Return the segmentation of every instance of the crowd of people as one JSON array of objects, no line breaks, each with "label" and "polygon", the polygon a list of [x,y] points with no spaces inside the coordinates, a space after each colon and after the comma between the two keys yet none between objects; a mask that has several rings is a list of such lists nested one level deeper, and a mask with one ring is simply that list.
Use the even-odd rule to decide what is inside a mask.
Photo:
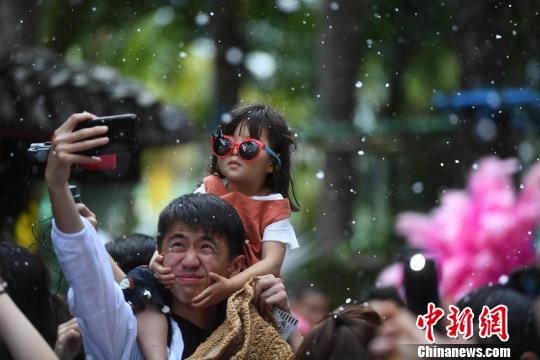
[{"label": "crowd of people", "polygon": [[[97,226],[99,219],[85,206],[74,202],[68,186],[72,164],[98,164],[101,158],[80,154],[110,142],[105,125],[75,131],[78,124],[94,117],[88,113],[74,114],[55,131],[45,174],[53,213],[52,236],[54,250],[70,288],[65,298],[50,292],[46,268],[35,255],[16,245],[0,242],[0,358],[121,359],[324,359],[417,358],[417,348],[409,344],[432,344],[419,325],[417,315],[410,312],[396,289],[374,288],[356,303],[341,305],[331,312],[326,295],[314,289],[307,289],[291,300],[280,274],[285,252],[299,246],[290,218],[291,212],[298,209],[291,174],[291,154],[296,146],[292,132],[281,115],[266,105],[250,105],[233,109],[230,121],[223,123],[211,139],[212,153],[211,172],[193,194],[183,195],[170,201],[160,213],[156,237],[134,234],[103,245]],[[507,284],[476,289],[456,304],[459,309],[468,308],[478,316],[484,309],[503,305],[507,306],[509,339],[475,335],[468,340],[438,336],[435,343],[457,345],[474,344],[510,347],[514,358],[535,358],[539,353],[540,311],[536,288],[538,273],[533,267],[512,274]],[[444,326],[436,326],[433,331],[444,334]]]}]

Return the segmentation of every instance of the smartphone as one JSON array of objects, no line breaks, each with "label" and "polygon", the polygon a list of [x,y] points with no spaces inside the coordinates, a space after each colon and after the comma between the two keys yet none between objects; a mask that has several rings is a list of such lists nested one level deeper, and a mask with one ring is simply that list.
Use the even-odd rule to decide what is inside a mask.
[{"label": "smartphone", "polygon": [[431,259],[425,258],[420,253],[405,260],[404,269],[404,282],[406,302],[407,307],[413,314],[422,315],[426,313],[430,302],[434,303],[436,307],[440,305],[438,290],[438,280],[436,266],[435,262]]},{"label": "smartphone", "polygon": [[82,203],[81,196],[78,187],[75,185],[69,185],[69,188],[75,203]]},{"label": "smartphone", "polygon": [[99,117],[79,123],[74,130],[74,131],[90,127],[108,125],[108,132],[104,135],[100,135],[99,137],[105,136],[109,137],[109,143],[80,153],[89,156],[98,156],[108,154],[116,154],[137,151],[138,141],[136,130],[137,115],[129,113],[127,114]]}]

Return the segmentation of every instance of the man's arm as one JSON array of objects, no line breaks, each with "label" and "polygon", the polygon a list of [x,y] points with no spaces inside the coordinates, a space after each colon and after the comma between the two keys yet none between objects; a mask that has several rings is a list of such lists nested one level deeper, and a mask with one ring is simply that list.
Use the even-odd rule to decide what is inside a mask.
[{"label": "man's arm", "polygon": [[[73,132],[74,128],[80,123],[95,117],[94,115],[87,113],[82,113],[73,115],[56,130],[52,138],[45,176],[51,201],[53,215],[59,230],[68,233],[75,233],[81,231],[83,226],[69,188],[68,181],[72,165],[76,163],[85,164],[93,164],[101,162],[100,158],[81,155],[76,153],[109,143],[109,139],[103,135],[108,131],[107,126],[98,126]],[[98,138],[89,140],[87,139],[96,136],[102,136]]]},{"label": "man's arm", "polygon": [[71,166],[75,163],[97,163],[101,159],[76,153],[106,144],[109,140],[104,136],[108,127],[99,126],[80,130],[73,132],[77,124],[94,117],[91,113],[74,114],[55,131],[53,138],[45,175],[50,197],[54,217],[52,235],[55,251],[71,289],[68,295],[69,304],[80,326],[86,353],[98,359],[133,358],[132,353],[136,346],[136,321],[130,307],[124,300],[120,289],[115,283],[106,251],[95,230],[89,222],[80,217],[68,187],[68,182]]},{"label": "man's arm", "polygon": [[130,306],[126,303],[119,287],[115,282],[106,251],[95,230],[87,220],[80,218],[84,226],[82,231],[70,234],[61,232],[53,221],[52,237],[54,248],[65,276],[71,288],[68,293],[68,301],[72,312],[77,319],[82,335],[85,351],[89,355],[97,359],[117,359],[132,358],[138,354],[136,339],[136,319]]},{"label": "man's arm", "polygon": [[[271,311],[273,306],[276,306],[281,309],[290,314],[292,314],[286,290],[282,279],[277,278],[273,275],[266,275],[261,277],[260,277],[255,286],[255,293],[254,298],[258,307],[259,313],[263,313],[265,307]],[[303,341],[303,337],[296,327],[287,339],[288,342],[294,352],[297,352]]]},{"label": "man's arm", "polygon": [[[82,203],[75,203],[76,207],[79,214],[88,220],[96,231],[98,231],[97,221],[96,216],[91,210]],[[109,262],[112,268],[112,269],[116,283],[120,283],[126,275],[111,256],[108,253]]]}]

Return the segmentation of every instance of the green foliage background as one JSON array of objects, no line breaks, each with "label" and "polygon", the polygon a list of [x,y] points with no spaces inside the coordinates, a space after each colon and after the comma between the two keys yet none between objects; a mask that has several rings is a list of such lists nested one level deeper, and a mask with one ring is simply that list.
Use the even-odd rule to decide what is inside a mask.
[{"label": "green foliage background", "polygon": [[[290,276],[291,282],[313,281],[330,290],[336,303],[357,295],[361,288],[373,282],[375,272],[390,261],[403,242],[393,234],[393,219],[397,212],[410,209],[426,211],[434,206],[449,177],[464,179],[468,169],[454,164],[441,169],[439,163],[453,164],[452,153],[458,145],[452,139],[458,128],[432,106],[433,94],[460,89],[460,55],[455,42],[455,9],[464,3],[457,1],[384,1],[364,1],[364,12],[357,22],[363,37],[362,59],[357,76],[358,109],[353,128],[344,131],[362,140],[356,165],[361,181],[352,240],[338,245],[332,254],[317,255]],[[203,143],[213,122],[213,99],[214,65],[211,50],[212,33],[209,24],[197,25],[197,16],[212,18],[212,2],[183,0],[123,1],[52,0],[40,2],[40,45],[53,49],[73,62],[86,61],[110,66],[141,83],[159,99],[182,107],[194,121],[199,131],[196,141]],[[282,111],[298,135],[300,144],[295,167],[296,189],[303,209],[294,218],[295,228],[305,244],[316,250],[315,238],[320,180],[317,175],[322,169],[322,137],[342,136],[343,130],[325,127],[319,115],[318,80],[319,68],[320,21],[323,3],[319,0],[298,1],[298,8],[290,13],[280,10],[274,1],[242,1],[240,28],[246,39],[246,55],[254,51],[261,51],[271,55],[276,61],[277,71],[270,79],[260,80],[246,72],[240,92],[240,101],[269,103]],[[538,33],[538,3],[531,0],[493,6],[505,6],[505,19],[485,19],[503,22],[506,29],[502,36],[512,38],[509,58],[511,62],[505,86],[537,86],[526,72],[527,64],[538,59],[539,48],[533,40]],[[411,185],[421,181],[425,190],[420,194],[413,193]],[[391,89],[400,88],[397,98],[392,98]],[[335,283],[337,273],[341,283]]]}]

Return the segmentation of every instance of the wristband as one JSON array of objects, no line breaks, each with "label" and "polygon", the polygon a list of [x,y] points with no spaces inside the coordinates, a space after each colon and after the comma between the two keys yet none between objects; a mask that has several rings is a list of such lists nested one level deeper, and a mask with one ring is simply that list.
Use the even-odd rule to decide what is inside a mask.
[{"label": "wristband", "polygon": [[275,321],[277,325],[277,329],[281,336],[287,341],[288,338],[297,327],[298,320],[291,314],[287,312],[276,306],[274,306],[272,310],[272,314]]}]

